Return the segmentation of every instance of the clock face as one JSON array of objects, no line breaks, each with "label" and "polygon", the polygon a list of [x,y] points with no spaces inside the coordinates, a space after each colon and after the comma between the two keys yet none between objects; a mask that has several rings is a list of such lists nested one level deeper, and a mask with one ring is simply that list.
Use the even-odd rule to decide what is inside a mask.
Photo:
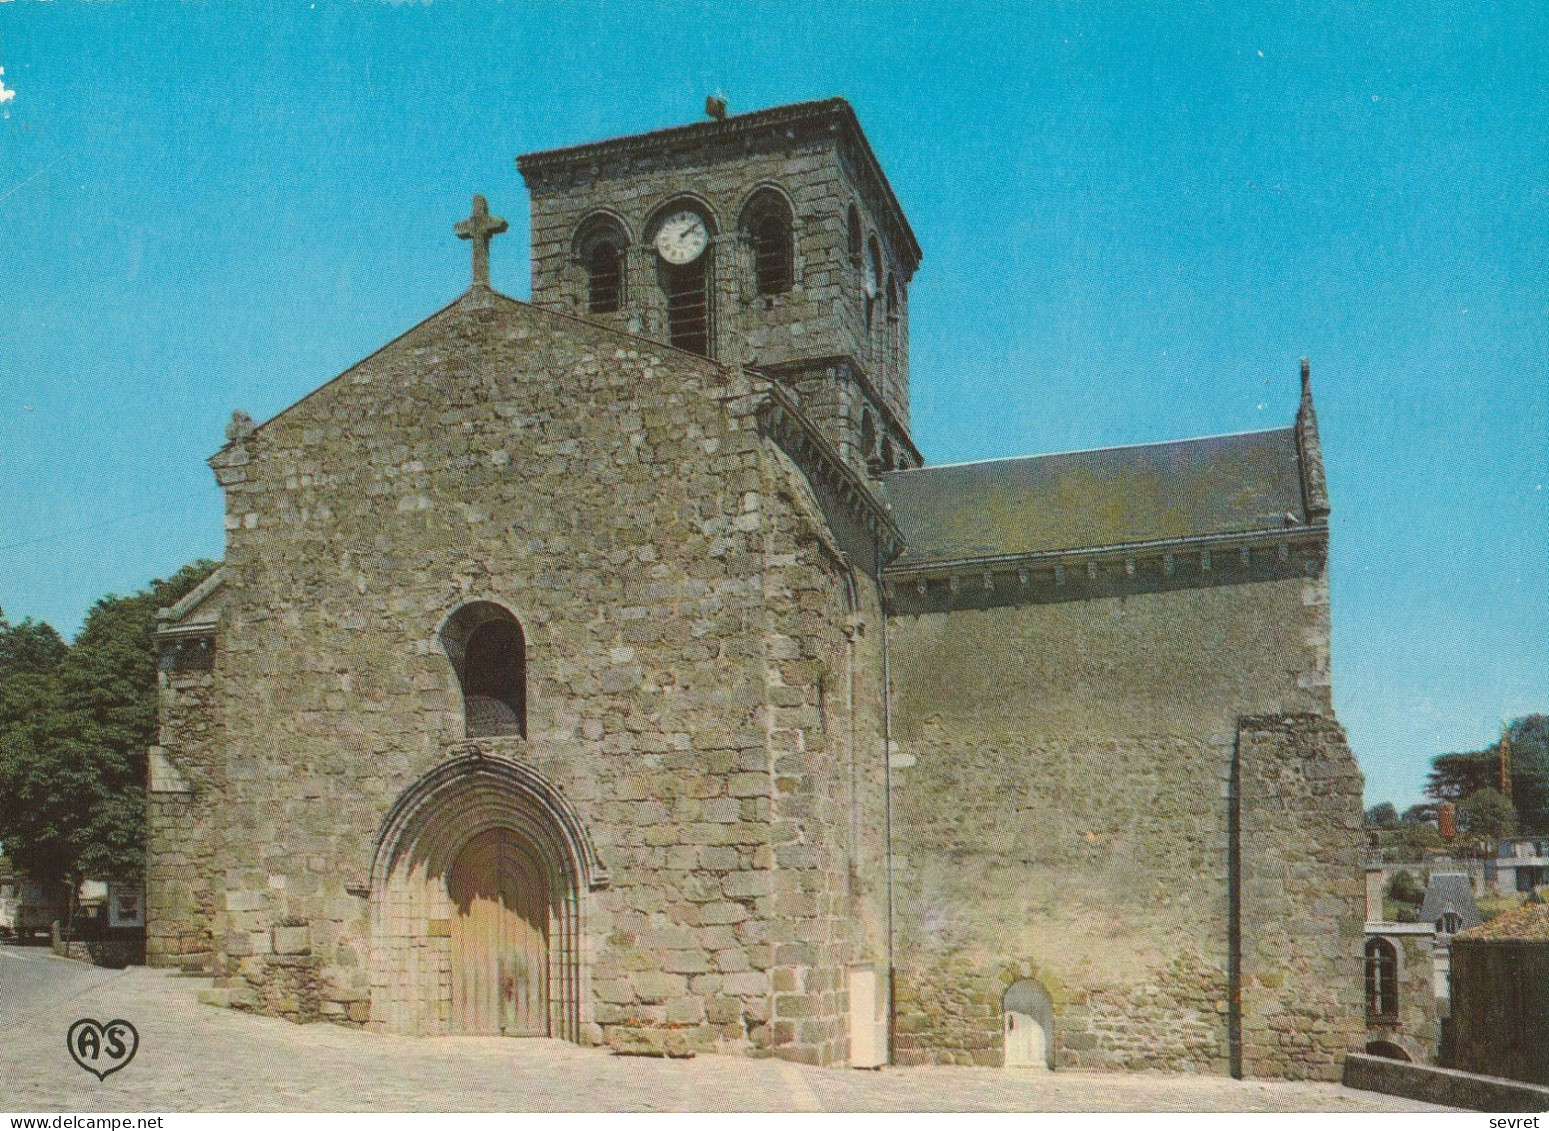
[{"label": "clock face", "polygon": [[692,262],[702,254],[708,244],[709,238],[703,217],[690,210],[683,210],[668,216],[662,223],[655,240],[655,247],[662,259],[670,264],[681,266]]}]

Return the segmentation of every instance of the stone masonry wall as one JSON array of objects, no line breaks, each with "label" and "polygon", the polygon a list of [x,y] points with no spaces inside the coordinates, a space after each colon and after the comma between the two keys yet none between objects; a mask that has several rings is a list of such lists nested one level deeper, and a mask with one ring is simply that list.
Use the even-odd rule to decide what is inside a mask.
[{"label": "stone masonry wall", "polygon": [[218,912],[219,792],[223,782],[216,673],[210,670],[159,673],[159,745],[184,778],[189,792],[147,792],[146,887],[146,961],[152,965],[185,965],[204,969],[213,958],[213,924]]},{"label": "stone masonry wall", "polygon": [[1365,1016],[1363,981],[1364,901],[1362,818],[1363,779],[1337,722],[1320,714],[1244,718],[1238,738],[1242,1074],[1249,1077],[1339,1080],[1345,1052],[1362,1048]]},{"label": "stone masonry wall", "polygon": [[838,514],[831,500],[822,500],[784,453],[774,448],[766,460],[764,584],[770,616],[766,647],[770,678],[771,831],[774,897],[769,926],[774,947],[772,1043],[778,1054],[810,1063],[839,1063],[849,1056],[849,966],[857,961],[886,967],[885,851],[880,839],[884,816],[879,649],[865,629],[880,622],[870,544]]},{"label": "stone masonry wall", "polygon": [[[518,616],[527,638],[529,737],[492,743],[558,785],[588,828],[613,882],[588,900],[589,1038],[633,1049],[747,1048],[826,1063],[845,1054],[840,1025],[772,1030],[777,985],[832,1018],[844,1010],[836,970],[857,948],[850,909],[835,902],[833,846],[825,838],[831,782],[822,730],[850,725],[832,699],[834,643],[845,629],[814,539],[794,516],[776,540],[765,531],[769,446],[756,432],[757,389],[740,372],[571,319],[475,291],[211,460],[227,487],[227,606],[221,630],[226,779],[216,937],[225,973],[252,986],[260,1008],[277,1009],[276,986],[301,957],[275,955],[275,926],[306,926],[305,993],[279,994],[288,1004],[316,997],[317,1014],[357,1020],[370,990],[371,927],[364,887],[377,827],[397,796],[463,740],[458,683],[437,637],[442,621],[466,600],[495,600]],[[826,925],[813,938],[776,938],[798,905]],[[812,544],[775,561],[792,539]]]},{"label": "stone masonry wall", "polygon": [[893,781],[898,940],[897,1061],[999,1064],[1002,1056],[1001,995],[1018,978],[1037,978],[1054,1002],[1055,1066],[1225,1072],[1229,1069],[1229,793],[1238,717],[1249,712],[1327,711],[1326,581],[1321,552],[1302,547],[1283,568],[1228,584],[1062,601],[1050,596],[987,608],[935,607],[895,613],[889,625],[894,693]]}]

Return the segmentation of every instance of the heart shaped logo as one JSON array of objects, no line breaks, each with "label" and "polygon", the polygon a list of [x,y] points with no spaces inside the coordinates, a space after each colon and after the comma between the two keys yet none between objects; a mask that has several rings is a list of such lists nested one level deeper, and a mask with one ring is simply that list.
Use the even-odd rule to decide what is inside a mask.
[{"label": "heart shaped logo", "polygon": [[137,1030],[129,1021],[120,1019],[102,1023],[88,1017],[73,1022],[67,1033],[67,1046],[72,1057],[79,1066],[103,1080],[106,1076],[123,1068],[132,1060],[138,1048],[139,1040]]}]

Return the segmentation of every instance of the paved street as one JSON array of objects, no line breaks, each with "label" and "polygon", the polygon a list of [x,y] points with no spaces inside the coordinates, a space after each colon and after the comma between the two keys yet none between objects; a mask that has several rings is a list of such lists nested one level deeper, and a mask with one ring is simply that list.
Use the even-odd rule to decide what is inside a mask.
[{"label": "paved street", "polygon": [[[109,972],[55,958],[41,948],[0,948],[0,1107],[14,1111],[528,1110],[726,1111],[909,1110],[1046,1111],[1435,1111],[1440,1109],[1331,1085],[1239,1082],[1213,1077],[1118,1076],[1078,1073],[1033,1074],[986,1069],[891,1069],[878,1072],[806,1068],[769,1060],[716,1057],[669,1061],[619,1057],[554,1041],[487,1038],[416,1039],[369,1034],[328,1025],[302,1026],[197,1004],[197,992],[208,983],[141,968]],[[138,1054],[126,1068],[100,1082],[70,1061],[63,1038],[70,1023],[82,1017],[129,1019],[141,1033]]]},{"label": "paved street", "polygon": [[59,1003],[115,977],[118,972],[92,967],[55,957],[47,946],[0,944],[0,1029],[10,1033],[35,1010]]}]

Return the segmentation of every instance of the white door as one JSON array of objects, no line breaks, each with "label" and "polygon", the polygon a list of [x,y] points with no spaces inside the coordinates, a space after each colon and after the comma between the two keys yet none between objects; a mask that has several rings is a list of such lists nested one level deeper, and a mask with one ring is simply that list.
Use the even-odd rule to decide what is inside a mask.
[{"label": "white door", "polygon": [[1008,1067],[1047,1069],[1047,1054],[1044,1030],[1032,1016],[1013,1010],[1005,1010],[1004,1065]]}]

